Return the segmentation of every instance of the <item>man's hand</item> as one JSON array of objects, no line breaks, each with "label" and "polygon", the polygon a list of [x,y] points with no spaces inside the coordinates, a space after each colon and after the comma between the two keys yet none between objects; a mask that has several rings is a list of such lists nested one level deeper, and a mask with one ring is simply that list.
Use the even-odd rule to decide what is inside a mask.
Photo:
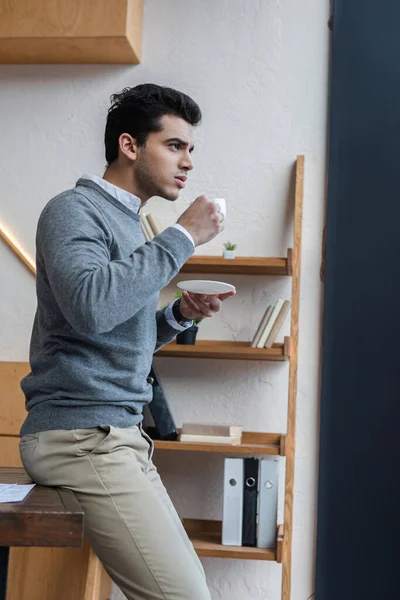
[{"label": "man's hand", "polygon": [[196,246],[206,243],[218,235],[223,229],[222,224],[223,216],[218,205],[206,196],[203,195],[198,197],[180,217],[177,223],[183,226],[191,235]]},{"label": "man's hand", "polygon": [[199,294],[191,292],[183,291],[179,309],[182,316],[188,320],[199,319],[203,319],[209,317],[211,317],[220,311],[222,306],[222,302],[228,298],[236,294],[236,291],[231,291],[223,294],[213,295]]}]

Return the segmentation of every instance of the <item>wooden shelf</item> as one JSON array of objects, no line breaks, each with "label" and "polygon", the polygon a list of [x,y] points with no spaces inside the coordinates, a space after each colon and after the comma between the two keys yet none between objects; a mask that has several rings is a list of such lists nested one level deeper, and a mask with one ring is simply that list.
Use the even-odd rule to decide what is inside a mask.
[{"label": "wooden shelf", "polygon": [[211,358],[242,360],[283,361],[288,358],[289,352],[289,338],[286,338],[285,344],[274,344],[272,348],[251,348],[251,342],[218,341],[206,340],[197,340],[195,345],[182,345],[178,344],[174,341],[161,348],[154,356],[159,357]]},{"label": "wooden shelf", "polygon": [[267,549],[254,547],[226,546],[222,545],[221,541],[222,533],[222,521],[191,519],[184,518],[184,526],[192,542],[198,556],[207,557],[230,558],[272,561],[277,561],[277,549]]},{"label": "wooden shelf", "polygon": [[242,443],[239,445],[207,443],[203,442],[196,443],[190,442],[155,440],[154,444],[156,449],[163,450],[208,452],[238,455],[283,455],[284,449],[284,436],[280,434],[275,434],[256,432],[243,432],[242,437]]},{"label": "wooden shelf", "polygon": [[181,268],[180,273],[213,273],[243,275],[291,275],[292,270],[291,261],[292,252],[289,248],[287,258],[246,257],[237,257],[234,259],[224,259],[223,256],[192,256]]},{"label": "wooden shelf", "polygon": [[140,60],[143,4],[143,0],[98,0],[94,3],[71,0],[55,3],[49,0],[37,0],[33,2],[2,2],[0,25],[0,64],[69,64],[86,63],[137,64]]}]

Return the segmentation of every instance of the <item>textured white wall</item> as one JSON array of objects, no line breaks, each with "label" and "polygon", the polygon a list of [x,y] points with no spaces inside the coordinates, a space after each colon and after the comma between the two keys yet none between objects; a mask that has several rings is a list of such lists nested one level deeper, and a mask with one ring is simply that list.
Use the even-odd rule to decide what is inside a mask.
[{"label": "textured white wall", "polygon": [[[0,66],[0,112],[1,118],[0,171],[1,184],[0,217],[33,254],[35,228],[39,213],[50,197],[71,186],[84,171],[102,174],[104,164],[102,138],[109,95],[125,87],[148,81],[174,86],[192,95],[203,108],[204,124],[196,133],[195,167],[182,199],[173,205],[154,198],[147,207],[166,225],[173,222],[190,200],[202,193],[226,197],[230,208],[224,233],[200,251],[209,254],[220,253],[223,240],[237,241],[239,255],[284,255],[291,242],[291,225],[288,208],[290,170],[296,154],[305,153],[306,163],[300,327],[300,342],[292,600],[307,600],[313,590],[319,369],[320,355],[321,292],[319,272],[324,206],[328,62],[328,3],[316,0],[145,0],[143,63],[138,66]],[[184,418],[241,422],[248,430],[285,431],[288,365],[227,361],[156,359],[178,426]],[[181,515],[189,517],[220,518],[222,509],[221,486],[223,463],[222,457],[160,453],[156,461]],[[2,243],[0,243],[0,360],[27,360],[29,339],[35,307],[34,279]],[[283,278],[223,277],[237,286],[239,294],[227,303],[221,316],[201,325],[201,338],[250,340],[267,302],[290,295],[290,280]],[[203,560],[214,600],[280,599],[280,567],[276,564],[218,559]],[[172,298],[175,285],[162,293],[162,302]]]}]

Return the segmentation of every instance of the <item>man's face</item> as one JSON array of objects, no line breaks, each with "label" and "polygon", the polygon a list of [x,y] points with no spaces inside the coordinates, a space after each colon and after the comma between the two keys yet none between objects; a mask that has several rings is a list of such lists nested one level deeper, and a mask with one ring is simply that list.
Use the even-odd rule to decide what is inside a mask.
[{"label": "man's face", "polygon": [[181,118],[170,115],[164,115],[160,120],[163,129],[159,132],[150,133],[144,147],[139,147],[137,151],[137,157],[133,165],[135,180],[142,194],[141,197],[159,196],[172,201],[178,198],[180,190],[184,188],[188,172],[193,169],[191,154],[193,147],[193,129],[191,125]]}]

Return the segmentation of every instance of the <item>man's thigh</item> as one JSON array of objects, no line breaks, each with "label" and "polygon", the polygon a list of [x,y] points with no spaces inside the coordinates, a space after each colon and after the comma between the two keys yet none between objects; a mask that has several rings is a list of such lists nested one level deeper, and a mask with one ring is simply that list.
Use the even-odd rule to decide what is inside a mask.
[{"label": "man's thigh", "polygon": [[188,536],[180,518],[159,475],[155,466],[152,463],[146,472],[148,480],[151,482],[159,497],[167,509],[173,522],[174,522],[178,532],[185,544],[202,576],[205,578],[204,570],[201,562],[193,547],[193,545]]},{"label": "man's thigh", "polygon": [[148,443],[137,428],[131,431],[109,428],[109,430],[75,430],[74,435],[74,450],[66,448],[65,439],[57,439],[57,432],[44,432],[40,434],[35,456],[29,461],[30,447],[21,450],[21,454],[34,479],[45,485],[60,485],[74,490],[85,512],[85,533],[90,543],[112,578],[130,600],[211,600],[204,578],[193,557],[183,536],[179,534],[176,523],[166,502],[147,472],[151,469]]}]

